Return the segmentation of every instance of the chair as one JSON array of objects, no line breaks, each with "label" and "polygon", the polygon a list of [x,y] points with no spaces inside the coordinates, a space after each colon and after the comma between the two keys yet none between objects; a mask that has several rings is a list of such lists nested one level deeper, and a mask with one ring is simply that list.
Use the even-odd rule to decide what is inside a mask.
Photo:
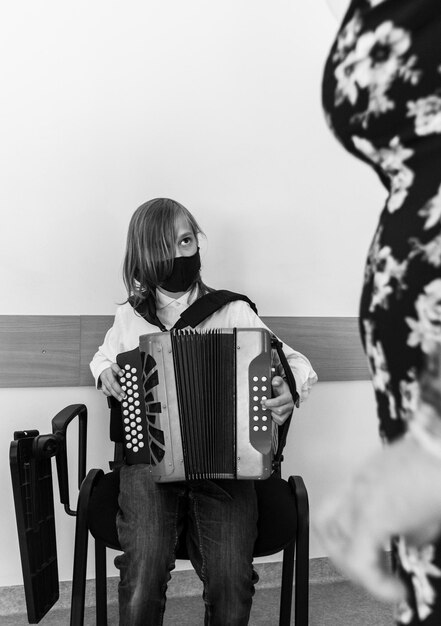
[{"label": "chair", "polygon": [[[256,481],[259,514],[258,525],[258,535],[254,552],[255,557],[266,556],[283,551],[279,625],[288,626],[291,622],[291,614],[294,573],[294,557],[296,552],[295,569],[295,600],[294,613],[296,626],[308,626],[309,585],[309,510],[307,490],[301,476],[292,476],[287,480],[281,479],[280,464],[268,480]],[[89,532],[94,539],[95,547],[96,626],[107,626],[106,549],[120,550],[115,523],[118,507],[119,473],[122,457],[122,443],[115,442],[115,460],[109,464],[113,470],[105,474],[101,469],[90,469],[82,482],[78,497],[72,587],[71,626],[83,626],[84,616],[86,572]],[[185,542],[181,541],[176,558],[186,559]],[[59,469],[68,466],[64,460],[57,464]],[[84,405],[78,405],[77,412],[84,411]],[[60,431],[59,416],[54,418]],[[67,454],[64,446],[61,454]],[[63,469],[59,479],[63,480]]]},{"label": "chair", "polygon": [[[84,618],[87,556],[89,533],[95,539],[96,626],[107,626],[106,549],[120,550],[116,528],[116,516],[118,508],[119,470],[123,461],[123,446],[116,436],[114,461],[110,463],[112,471],[105,473],[100,469],[91,469],[86,476],[87,408],[82,404],[67,406],[52,419],[52,434],[39,435],[38,431],[16,431],[10,450],[11,470],[29,623],[38,623],[58,599],[58,582],[51,467],[50,458],[55,456],[56,460],[61,502],[67,514],[76,516],[70,626],[83,626]],[[258,501],[258,535],[254,551],[254,557],[271,555],[283,550],[283,556],[279,622],[279,626],[290,626],[295,554],[295,626],[308,626],[309,580],[309,520],[308,495],[301,476],[292,476],[287,480],[282,479],[278,461],[269,479],[255,482]],[[68,426],[77,419],[79,423],[78,434],[78,478],[79,492],[76,511],[71,509],[69,499],[68,463],[66,442]],[[289,425],[286,421],[284,426],[279,428],[279,441],[284,443]],[[181,541],[176,558],[186,559],[185,542]],[[111,419],[111,435],[118,431]],[[118,414],[112,411],[114,423]]]}]

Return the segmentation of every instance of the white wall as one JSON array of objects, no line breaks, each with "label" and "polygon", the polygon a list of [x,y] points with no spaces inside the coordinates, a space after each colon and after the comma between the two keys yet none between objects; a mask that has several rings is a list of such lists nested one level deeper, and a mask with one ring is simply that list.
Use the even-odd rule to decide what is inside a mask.
[{"label": "white wall", "polygon": [[[246,292],[258,305],[262,315],[356,316],[364,257],[385,194],[372,172],[345,154],[326,128],[320,101],[321,71],[337,25],[323,0],[302,3],[289,0],[147,0],[37,3],[25,0],[3,6],[0,28],[0,54],[3,61],[2,78],[0,164],[3,179],[0,188],[0,314],[111,314],[124,296],[120,275],[127,223],[134,209],[146,199],[163,195],[178,199],[194,213],[208,237],[202,247],[204,279],[213,286]],[[378,444],[370,383],[322,383],[297,415],[291,434],[286,471],[302,473],[309,487],[313,510],[331,487]],[[0,390],[1,421],[0,494],[8,505],[2,507],[0,585],[18,584],[21,576],[6,457],[13,430],[33,427],[48,433],[52,415],[70,402],[85,402],[91,410],[91,464],[104,466],[110,452],[102,447],[107,431],[106,411],[100,395],[91,388]],[[71,578],[72,521],[67,520],[59,525],[60,577]],[[313,536],[312,555],[323,554]]]}]

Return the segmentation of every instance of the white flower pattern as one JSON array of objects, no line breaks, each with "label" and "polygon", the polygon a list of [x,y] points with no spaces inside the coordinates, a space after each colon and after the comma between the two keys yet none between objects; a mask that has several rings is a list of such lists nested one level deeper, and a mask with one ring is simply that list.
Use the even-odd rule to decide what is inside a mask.
[{"label": "white flower pattern", "polygon": [[390,385],[391,379],[388,369],[386,360],[381,342],[374,342],[372,339],[373,330],[368,321],[364,320],[365,333],[368,340],[366,344],[373,386],[376,392],[384,395],[388,402],[391,418],[394,419],[397,417],[397,413],[395,401]]},{"label": "white flower pattern", "polygon": [[362,90],[367,90],[369,97],[367,109],[355,116],[361,120],[363,126],[367,126],[369,119],[371,115],[377,116],[395,108],[395,103],[387,94],[394,80],[399,76],[403,81],[418,82],[420,75],[419,71],[413,68],[416,61],[415,56],[405,57],[411,45],[411,39],[409,34],[406,30],[396,27],[392,21],[386,21],[382,23],[373,31],[368,31],[357,37],[360,29],[360,19],[357,15],[345,28],[337,41],[337,58],[341,59],[340,63],[335,67],[335,75],[337,82],[334,105],[338,106],[348,99],[352,105],[356,103]]},{"label": "white flower pattern", "polygon": [[411,369],[407,374],[407,378],[400,381],[400,393],[401,399],[400,416],[404,421],[409,422],[414,416],[418,407],[420,395],[420,388],[418,380],[416,378],[416,373],[414,369]]},{"label": "white flower pattern", "polygon": [[410,254],[410,256],[415,256],[419,254],[427,263],[435,267],[440,268],[441,266],[441,234],[424,244],[416,238],[412,238],[410,242],[413,246],[413,250]]},{"label": "white flower pattern", "polygon": [[333,57],[335,61],[344,60],[348,53],[356,44],[358,35],[362,28],[362,23],[358,11],[351,20],[344,26],[340,32]]},{"label": "white flower pattern", "polygon": [[393,293],[395,288],[404,289],[405,287],[404,278],[407,267],[407,260],[400,263],[392,256],[392,249],[388,246],[381,248],[375,261],[375,266],[373,286],[373,294],[369,310],[373,311],[377,306],[387,308],[389,296]]},{"label": "white flower pattern", "polygon": [[403,147],[398,136],[392,138],[389,143],[389,147],[377,149],[373,145],[369,140],[356,136],[352,137],[354,147],[373,163],[379,166],[389,178],[391,185],[387,206],[389,211],[393,212],[399,209],[406,199],[409,187],[413,184],[414,175],[411,169],[403,163],[415,154],[412,149]]},{"label": "white flower pattern", "polygon": [[405,626],[410,624],[414,616],[414,612],[409,605],[407,601],[403,600],[395,607],[394,616],[397,623]]},{"label": "white flower pattern", "polygon": [[440,223],[441,219],[441,184],[437,193],[437,194],[426,203],[418,213],[422,217],[427,219],[424,225],[424,229],[427,230]]},{"label": "white flower pattern", "polygon": [[434,94],[427,97],[419,99],[415,101],[411,101],[407,103],[408,113],[408,117],[415,117],[415,131],[417,135],[422,136],[434,133],[441,133],[441,96]]},{"label": "white flower pattern", "polygon": [[407,544],[404,538],[400,538],[398,542],[398,552],[403,569],[411,575],[414,586],[416,599],[416,606],[419,618],[424,621],[432,612],[432,606],[435,601],[435,592],[432,584],[429,578],[441,578],[441,569],[434,564],[435,549],[433,545],[429,544],[421,548],[417,548]]},{"label": "white flower pattern", "polygon": [[429,354],[441,346],[441,278],[433,281],[424,287],[424,292],[419,295],[416,301],[415,306],[417,318],[406,317],[406,321],[410,328],[410,332],[407,341],[408,345],[412,347],[419,346],[425,354]]}]

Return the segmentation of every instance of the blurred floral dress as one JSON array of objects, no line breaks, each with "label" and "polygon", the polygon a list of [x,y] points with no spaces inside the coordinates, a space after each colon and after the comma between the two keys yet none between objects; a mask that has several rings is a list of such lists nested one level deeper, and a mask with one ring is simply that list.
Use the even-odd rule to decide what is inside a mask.
[{"label": "blurred floral dress", "polygon": [[[441,0],[352,0],[327,60],[323,81],[323,103],[328,122],[335,135],[347,150],[373,167],[389,193],[368,253],[360,307],[360,330],[370,366],[376,396],[381,436],[389,442],[403,434],[410,419],[419,419],[416,410],[419,391],[419,380],[428,358],[440,348],[441,340]],[[398,608],[397,619],[400,624],[441,626],[441,546],[430,546],[417,550],[399,539],[394,547],[398,570],[409,586],[409,601]],[[354,195],[353,210],[357,212],[357,197]]]}]

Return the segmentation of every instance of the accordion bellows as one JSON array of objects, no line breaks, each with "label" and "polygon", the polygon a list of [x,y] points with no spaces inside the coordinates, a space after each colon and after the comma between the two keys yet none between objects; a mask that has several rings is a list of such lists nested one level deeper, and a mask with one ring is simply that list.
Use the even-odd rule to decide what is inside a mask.
[{"label": "accordion bellows", "polygon": [[[125,372],[120,383],[128,395],[123,405],[126,457],[128,463],[150,463],[153,477],[156,481],[170,482],[186,480],[233,478],[242,479],[263,479],[270,475],[277,431],[269,411],[262,408],[261,399],[271,396],[272,354],[270,333],[265,329],[211,329],[206,331],[178,330],[141,336],[139,346],[140,358],[138,364],[124,362],[124,353],[116,359]],[[142,367],[142,373],[138,371],[140,363]]]}]

